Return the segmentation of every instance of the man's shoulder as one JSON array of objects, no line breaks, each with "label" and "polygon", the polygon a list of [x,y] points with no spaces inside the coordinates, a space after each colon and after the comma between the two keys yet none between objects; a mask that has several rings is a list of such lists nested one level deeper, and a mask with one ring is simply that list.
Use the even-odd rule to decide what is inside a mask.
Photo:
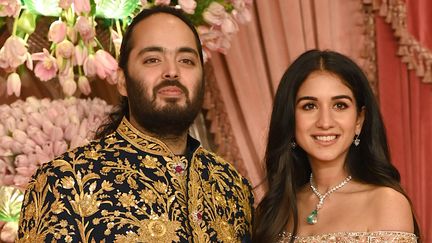
[{"label": "man's shoulder", "polygon": [[215,153],[208,150],[204,148],[200,148],[197,152],[197,155],[206,158],[204,162],[208,164],[208,166],[212,166],[212,167],[216,166],[220,166],[226,169],[227,172],[240,181],[245,184],[247,185],[245,186],[251,187],[249,182],[234,166],[234,165]]}]

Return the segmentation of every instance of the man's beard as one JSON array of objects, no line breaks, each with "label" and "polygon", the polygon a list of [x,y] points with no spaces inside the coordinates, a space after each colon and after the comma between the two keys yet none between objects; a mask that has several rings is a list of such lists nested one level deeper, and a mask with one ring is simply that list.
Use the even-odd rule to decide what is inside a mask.
[{"label": "man's beard", "polygon": [[[161,137],[168,137],[179,136],[185,133],[189,128],[202,108],[204,93],[204,85],[202,81],[196,89],[195,93],[189,99],[189,93],[185,86],[183,86],[178,80],[163,80],[160,84],[153,88],[153,97],[148,97],[146,88],[137,81],[125,74],[126,78],[128,96],[131,115],[133,115],[138,124],[145,129],[150,132]],[[175,99],[171,103],[168,99],[163,107],[157,107],[156,101],[157,97],[156,97],[158,90],[167,86],[175,86],[181,89],[186,97],[185,107],[182,107],[177,104]]]}]

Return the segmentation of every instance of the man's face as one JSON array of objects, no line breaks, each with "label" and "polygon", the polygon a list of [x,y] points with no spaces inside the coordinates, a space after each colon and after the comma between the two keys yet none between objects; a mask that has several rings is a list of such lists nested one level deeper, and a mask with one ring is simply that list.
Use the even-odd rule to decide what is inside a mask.
[{"label": "man's face", "polygon": [[192,123],[202,106],[203,92],[203,71],[193,33],[186,24],[176,17],[169,14],[161,13],[150,16],[138,23],[134,28],[131,41],[132,47],[128,61],[128,76],[125,72],[127,94],[123,94],[120,87],[120,94],[128,96],[129,100],[131,121],[135,121],[141,127],[160,136],[179,135],[185,132]]}]

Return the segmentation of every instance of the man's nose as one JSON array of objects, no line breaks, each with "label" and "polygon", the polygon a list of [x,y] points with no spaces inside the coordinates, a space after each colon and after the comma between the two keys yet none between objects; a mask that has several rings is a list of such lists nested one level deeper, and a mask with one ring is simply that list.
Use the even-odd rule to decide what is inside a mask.
[{"label": "man's nose", "polygon": [[165,65],[163,73],[163,78],[166,79],[178,79],[180,76],[180,74],[178,66],[176,61],[174,60],[169,60],[165,62]]}]

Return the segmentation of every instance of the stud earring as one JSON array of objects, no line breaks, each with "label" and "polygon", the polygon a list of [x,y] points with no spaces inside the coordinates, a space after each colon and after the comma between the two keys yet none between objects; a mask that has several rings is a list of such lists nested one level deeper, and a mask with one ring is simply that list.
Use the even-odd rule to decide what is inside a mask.
[{"label": "stud earring", "polygon": [[353,142],[355,146],[358,146],[360,143],[359,134],[356,134]]},{"label": "stud earring", "polygon": [[290,142],[290,145],[292,149],[295,149],[297,145],[296,142],[292,141],[294,142]]}]

